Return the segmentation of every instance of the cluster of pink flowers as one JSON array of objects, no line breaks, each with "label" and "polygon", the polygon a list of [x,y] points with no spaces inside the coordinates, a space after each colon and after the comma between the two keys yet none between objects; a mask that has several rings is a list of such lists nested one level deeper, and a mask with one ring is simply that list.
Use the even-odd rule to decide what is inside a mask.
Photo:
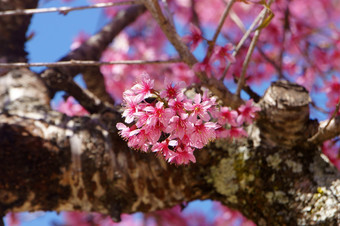
[{"label": "cluster of pink flowers", "polygon": [[89,115],[89,112],[82,106],[71,96],[65,100],[52,107],[63,113],[69,116],[78,116]]},{"label": "cluster of pink flowers", "polygon": [[180,164],[187,164],[191,161],[196,162],[195,156],[193,154],[194,150],[203,148],[205,145],[217,138],[236,138],[248,135],[241,126],[245,123],[251,123],[255,116],[255,112],[260,108],[252,106],[252,100],[247,101],[247,103],[239,107],[238,111],[232,110],[227,107],[219,107],[216,102],[216,98],[209,96],[207,89],[201,94],[196,94],[193,100],[188,98],[184,93],[185,83],[174,84],[170,81],[166,81],[166,87],[163,91],[159,92],[154,89],[154,81],[145,73],[142,81],[136,84],[130,89],[125,91],[123,96],[124,102],[123,104],[124,108],[123,115],[126,124],[118,122],[117,126],[121,136],[128,141],[128,147],[146,152],[150,150],[157,153],[171,163]]}]

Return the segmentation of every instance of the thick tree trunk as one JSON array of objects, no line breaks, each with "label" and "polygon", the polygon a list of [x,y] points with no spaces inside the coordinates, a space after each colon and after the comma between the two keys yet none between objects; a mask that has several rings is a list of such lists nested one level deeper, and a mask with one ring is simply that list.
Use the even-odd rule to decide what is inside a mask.
[{"label": "thick tree trunk", "polygon": [[237,209],[260,225],[284,224],[289,225],[308,225],[312,224],[335,225],[339,222],[340,174],[321,153],[317,146],[307,146],[302,138],[308,138],[307,128],[313,125],[308,119],[308,94],[302,87],[284,82],[275,82],[262,98],[262,115],[257,124],[249,127],[249,139],[234,141],[220,140],[197,152],[197,163],[189,166],[173,167],[155,157],[154,153],[142,154],[129,150],[116,131],[108,132],[101,115],[91,117],[69,117],[49,109],[47,91],[36,75],[27,70],[13,70],[1,78],[1,84],[0,145],[0,170],[2,174],[0,181],[0,210],[3,214],[9,211],[61,210],[72,210],[95,211],[110,215],[118,220],[120,213],[145,212],[161,209],[195,199],[209,199],[218,200],[231,207]]}]

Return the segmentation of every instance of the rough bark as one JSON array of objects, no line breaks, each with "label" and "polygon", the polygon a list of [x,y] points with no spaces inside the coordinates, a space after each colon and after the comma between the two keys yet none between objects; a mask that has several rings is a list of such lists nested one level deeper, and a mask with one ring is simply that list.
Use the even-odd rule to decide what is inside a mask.
[{"label": "rough bark", "polygon": [[[304,133],[290,131],[297,126],[307,127],[316,123],[308,121],[308,93],[298,85],[282,82],[274,83],[262,100],[263,114],[257,124],[249,128],[250,137],[245,140],[233,141],[219,140],[197,153],[198,162],[189,166],[174,167],[155,157],[153,153],[143,154],[130,150],[115,131],[108,131],[106,125],[100,116],[84,117],[69,117],[49,109],[47,90],[35,75],[27,70],[17,70],[9,73],[1,78],[2,87],[1,91],[0,138],[0,170],[2,174],[0,181],[0,194],[1,212],[45,210],[72,210],[95,211],[110,215],[118,221],[120,213],[145,212],[161,209],[195,199],[209,199],[218,200],[231,207],[237,209],[260,225],[284,224],[288,225],[305,224],[335,225],[339,222],[340,174],[321,153],[317,146],[305,146],[301,139],[309,136]],[[297,112],[302,116],[293,121],[285,117]],[[290,133],[288,140],[278,132]]]},{"label": "rough bark", "polygon": [[[4,71],[0,81],[0,215],[9,212],[44,210],[64,211],[69,210],[95,211],[110,215],[118,221],[121,213],[132,213],[138,211],[148,212],[173,206],[188,201],[198,199],[214,199],[240,211],[259,225],[338,225],[340,220],[340,174],[321,152],[317,142],[306,142],[324,125],[309,119],[309,94],[301,86],[283,81],[273,83],[259,102],[262,110],[256,123],[248,128],[249,137],[238,141],[218,140],[202,150],[196,152],[197,163],[186,166],[172,166],[157,158],[153,153],[143,154],[129,149],[113,128],[118,119],[117,112],[105,111],[86,117],[68,117],[49,108],[49,92],[52,85],[45,82],[48,76],[52,79],[61,79],[68,84],[77,69],[73,67],[72,71],[63,71],[50,69],[42,81],[40,77],[26,69]],[[19,39],[4,39],[4,45],[18,42],[21,49],[18,54],[13,50],[13,54],[19,61],[26,56],[23,47],[25,31],[17,33]],[[322,136],[320,141],[339,135],[339,118],[335,118]],[[28,28],[18,25],[8,28],[0,26],[6,33]],[[12,56],[12,52],[8,50],[8,57]],[[90,105],[94,112],[97,107]],[[22,1],[12,1],[18,4]],[[87,95],[78,90],[83,95]]]}]

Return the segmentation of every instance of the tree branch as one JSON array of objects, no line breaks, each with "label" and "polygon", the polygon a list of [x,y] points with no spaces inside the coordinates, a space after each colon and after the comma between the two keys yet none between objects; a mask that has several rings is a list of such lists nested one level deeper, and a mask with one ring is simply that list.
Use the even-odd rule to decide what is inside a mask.
[{"label": "tree branch", "polygon": [[[191,67],[199,62],[195,57],[190,51],[188,47],[184,44],[175,29],[168,20],[164,16],[160,7],[157,0],[144,0],[144,3],[147,8],[159,25],[168,39],[176,49],[184,63]],[[234,96],[223,84],[216,79],[212,77],[211,79],[207,77],[206,73],[202,72],[196,72],[196,74],[201,81],[203,85],[210,89],[225,105],[235,108],[239,106],[243,103],[242,99]]]},{"label": "tree branch", "polygon": [[340,115],[337,115],[339,111],[340,105],[340,101],[339,101],[330,119],[320,122],[319,126],[316,133],[310,138],[308,140],[309,143],[313,143],[320,144],[327,140],[328,140],[340,135]]},{"label": "tree branch", "polygon": [[[114,100],[107,91],[106,88],[104,77],[105,76],[101,73],[100,68],[95,66],[96,67],[89,67],[85,70],[83,71],[82,76],[83,80],[85,81],[86,87],[95,97],[99,98],[101,102],[110,104],[111,106],[115,104]],[[95,78],[97,79],[92,79]]]},{"label": "tree branch", "polygon": [[[260,35],[262,28],[256,30],[253,38],[248,49],[248,51],[246,55],[246,57],[243,63],[240,78],[238,81],[237,88],[235,95],[238,96],[240,96],[240,94],[245,82],[245,76],[249,62],[250,62],[251,56],[254,50]],[[265,8],[266,9],[263,16],[260,20],[260,24],[262,24],[262,23],[266,17],[268,10],[269,9]],[[269,0],[269,1],[268,5],[270,6],[272,2],[272,0]]]},{"label": "tree branch", "polygon": [[69,7],[65,6],[61,7],[41,8],[35,9],[18,9],[12,10],[0,11],[0,17],[4,16],[23,15],[30,15],[34,14],[45,13],[58,12],[65,15],[72,11],[74,11],[88,9],[104,8],[116,6],[125,5],[140,4],[142,0],[126,0],[124,1],[113,2],[103,3],[98,3],[87,6]]},{"label": "tree branch", "polygon": [[[242,37],[241,39],[235,48],[235,49],[232,54],[235,57],[238,53],[238,52],[241,48],[249,36],[252,31],[253,33],[253,31],[255,27],[262,18],[263,18],[266,11],[266,9],[263,9],[259,14],[254,20]],[[224,80],[225,77],[231,65],[231,61],[230,63],[229,61],[223,73],[222,79]]]},{"label": "tree branch", "polygon": [[[138,16],[142,14],[146,9],[143,5],[133,6],[125,10],[120,11],[115,19],[113,20],[100,31],[89,39],[78,48],[72,51],[66,56],[61,59],[56,65],[65,64],[64,67],[54,68],[50,68],[42,72],[41,76],[49,88],[52,97],[56,91],[63,90],[77,99],[80,103],[85,105],[84,107],[92,112],[96,111],[91,106],[101,106],[104,107],[96,110],[104,109],[106,104],[96,102],[94,97],[81,89],[75,84],[72,84],[72,78],[81,72],[86,71],[86,67],[81,66],[73,66],[72,64],[82,64],[84,59],[87,65],[101,65],[101,62],[96,62],[100,59],[101,54],[116,35],[127,26],[136,20]],[[102,91],[106,91],[104,82],[98,83],[98,81],[103,81],[102,73],[98,73],[87,79],[87,82],[96,82]],[[65,84],[66,80],[70,82],[70,86]],[[75,89],[66,89],[69,87],[75,87]],[[92,98],[92,103],[86,103],[86,101],[90,101]],[[127,63],[137,63],[131,61]],[[96,78],[96,76],[101,76],[100,78]],[[65,67],[67,66],[72,66],[74,67]]]},{"label": "tree branch", "polygon": [[[18,71],[13,71],[2,77],[5,85],[0,87],[0,167],[0,212],[48,210],[61,211],[73,210],[94,211],[109,215],[118,221],[121,213],[132,213],[137,211],[148,212],[169,207],[196,199],[211,199],[220,201],[224,204],[240,211],[259,225],[285,224],[290,225],[308,225],[315,224],[334,225],[340,212],[338,205],[340,197],[340,173],[323,158],[315,146],[305,149],[297,144],[293,147],[277,145],[272,147],[265,139],[261,141],[263,130],[255,125],[249,129],[249,138],[231,142],[223,139],[210,144],[206,149],[195,151],[197,163],[185,167],[181,166],[174,167],[155,157],[154,153],[144,154],[128,149],[125,142],[119,138],[117,131],[109,131],[103,115],[88,117],[69,117],[49,109],[46,92],[39,97],[33,94],[45,90],[43,82],[35,82],[38,77],[24,69]],[[296,87],[291,90],[283,84],[276,84],[268,94],[279,106],[271,108],[276,113],[276,117],[272,117],[270,124],[275,124],[274,129],[282,130],[286,126],[280,114],[285,117],[302,108],[304,112],[309,112],[301,105],[301,98],[305,100],[305,92],[296,98],[296,106],[283,107],[290,104],[289,100],[300,88]],[[11,96],[14,90],[18,91],[19,86],[23,90],[19,92],[22,96],[15,98]],[[119,120],[115,117],[111,123],[115,124]],[[294,129],[293,124],[289,124],[289,129]],[[269,123],[265,120],[257,123]],[[279,100],[283,95],[286,100]],[[295,123],[305,121],[298,119]],[[282,93],[287,88],[287,93]]]},{"label": "tree branch", "polygon": [[102,61],[80,60],[61,61],[57,62],[45,62],[27,63],[23,62],[7,63],[0,63],[0,68],[5,68],[34,67],[39,67],[43,66],[48,67],[64,67],[85,66],[92,66],[113,65],[118,65],[123,64],[127,65],[146,64],[166,64],[183,62],[179,59],[170,59],[168,60],[155,60],[151,61],[145,60],[134,60],[112,61]]},{"label": "tree branch", "polygon": [[245,58],[244,62],[243,62],[241,74],[239,80],[238,78],[237,89],[235,95],[238,96],[240,96],[240,94],[245,82],[245,76],[247,69],[249,63],[254,49],[255,49],[256,44],[260,34],[260,30],[257,30],[251,42]]}]

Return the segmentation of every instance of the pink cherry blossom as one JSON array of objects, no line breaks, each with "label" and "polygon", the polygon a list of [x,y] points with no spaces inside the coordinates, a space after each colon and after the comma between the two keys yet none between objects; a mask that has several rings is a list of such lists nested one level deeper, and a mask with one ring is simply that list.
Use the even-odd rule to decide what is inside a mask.
[{"label": "pink cherry blossom", "polygon": [[185,87],[185,83],[183,82],[175,83],[175,84],[167,78],[165,79],[166,89],[160,92],[160,96],[163,98],[166,97],[170,99],[174,99],[175,98],[180,94],[182,88],[183,89]]},{"label": "pink cherry blossom", "polygon": [[175,111],[173,109],[169,108],[164,109],[164,103],[162,102],[157,102],[155,107],[151,106],[146,107],[144,110],[150,114],[148,119],[146,123],[150,126],[154,126],[157,122],[161,122],[165,127],[167,125],[170,119],[171,118],[175,115]]},{"label": "pink cherry blossom", "polygon": [[220,67],[224,67],[226,66],[226,62],[229,61],[230,63],[234,63],[235,61],[235,57],[230,53],[233,48],[232,44],[229,43],[224,46],[216,46],[212,55],[211,58],[212,61],[219,61],[220,63]]},{"label": "pink cherry blossom", "polygon": [[193,68],[195,72],[204,72],[209,76],[207,77],[212,77],[213,73],[214,75],[215,70],[212,64],[211,63],[210,58],[206,58],[201,62],[199,62],[195,64]]},{"label": "pink cherry blossom", "polygon": [[68,97],[66,101],[61,102],[58,106],[54,107],[56,108],[61,112],[62,112],[70,116],[78,116],[85,115],[89,114],[81,105],[77,103],[73,97]]},{"label": "pink cherry blossom", "polygon": [[175,147],[179,143],[175,140],[171,140],[167,139],[158,144],[158,142],[153,146],[152,151],[155,152],[159,152],[163,155],[166,160],[168,160],[177,156],[177,153],[169,149],[169,146]]},{"label": "pink cherry blossom", "polygon": [[185,103],[184,106],[186,110],[191,111],[190,118],[197,118],[197,116],[201,117],[199,118],[205,121],[209,121],[210,120],[210,116],[208,113],[208,109],[212,106],[210,102],[209,104],[209,101],[205,101],[201,102],[202,98],[201,99],[201,94],[196,94],[193,104],[189,103]]},{"label": "pink cherry blossom", "polygon": [[188,164],[190,161],[194,163],[196,162],[196,159],[194,155],[193,154],[194,149],[188,146],[184,146],[184,148],[179,147],[177,148],[176,149],[176,155],[169,158],[169,162],[175,163],[179,165],[184,164]]},{"label": "pink cherry blossom", "polygon": [[124,98],[125,103],[126,107],[122,114],[123,117],[125,117],[125,121],[126,123],[130,123],[134,120],[135,116],[134,114],[138,112],[139,107],[138,103],[141,101],[135,96],[131,96],[125,95]]},{"label": "pink cherry blossom", "polygon": [[185,102],[186,103],[190,103],[189,102],[183,93],[181,93],[175,98],[177,99],[170,99],[169,101],[169,105],[172,109],[176,111],[177,114],[182,114],[186,113],[186,111],[184,107]]},{"label": "pink cherry blossom", "polygon": [[164,131],[166,127],[160,122],[158,121],[155,125],[151,126],[149,125],[145,125],[143,128],[148,131],[148,140],[152,143],[150,144],[154,144],[160,139],[162,132],[163,131]]},{"label": "pink cherry blossom", "polygon": [[218,118],[218,123],[222,125],[223,125],[227,123],[233,126],[235,126],[237,125],[236,120],[238,115],[237,111],[232,110],[231,111],[229,107],[222,107],[220,110],[220,114]]},{"label": "pink cherry blossom", "polygon": [[189,29],[191,33],[192,34],[187,35],[182,38],[185,43],[191,44],[190,49],[192,51],[194,51],[198,45],[202,42],[203,38],[202,37],[202,33],[199,28],[192,24],[190,24]]},{"label": "pink cherry blossom", "polygon": [[137,119],[138,117],[138,119],[135,125],[139,128],[140,128],[145,125],[146,125],[146,123],[149,118],[149,113],[144,111],[140,111],[135,113],[134,114],[134,115]]},{"label": "pink cherry blossom", "polygon": [[167,128],[166,126],[165,132],[172,134],[172,138],[176,138],[183,139],[183,138],[186,133],[188,125],[186,124],[188,124],[187,117],[188,119],[188,114],[181,114],[181,116],[174,116],[170,119],[170,123]]},{"label": "pink cherry blossom", "polygon": [[136,128],[136,126],[129,127],[122,123],[117,123],[116,128],[117,126],[118,131],[119,130],[121,131],[119,132],[122,137],[126,140],[128,140],[130,137],[131,132],[135,130]]},{"label": "pink cherry blossom", "polygon": [[143,80],[139,83],[138,83],[131,88],[131,90],[135,92],[135,94],[137,94],[138,99],[142,99],[151,96],[151,92],[153,88],[154,84],[154,80],[150,79],[149,75],[145,73],[144,75],[143,73]]},{"label": "pink cherry blossom", "polygon": [[[125,91],[123,106],[124,106],[123,117],[125,117],[125,123],[132,124],[132,126],[128,126],[122,123],[116,124],[120,134],[128,143],[128,147],[146,152],[150,151],[157,152],[159,156],[171,163],[180,164],[186,164],[197,161],[192,153],[197,149],[201,149],[211,141],[217,138],[237,138],[248,135],[242,127],[244,122],[250,123],[255,118],[255,112],[260,109],[253,106],[251,99],[238,109],[239,115],[237,112],[226,107],[217,107],[216,97],[212,97],[207,89],[203,89],[203,95],[197,93],[193,100],[185,96],[184,92],[180,91],[183,85],[166,81],[166,88],[158,96],[158,91],[153,89],[154,82],[148,75],[144,74],[143,80],[135,84],[132,88]],[[151,101],[147,99],[150,95],[155,99]]]},{"label": "pink cherry blossom", "polygon": [[148,144],[148,136],[147,132],[143,129],[136,129],[130,133],[130,137],[128,142],[128,146],[132,148],[142,150],[143,152],[147,152],[149,147]]},{"label": "pink cherry blossom", "polygon": [[219,138],[227,138],[231,139],[234,138],[238,138],[243,137],[248,135],[246,131],[241,127],[231,127],[230,129],[218,128],[220,129],[216,130],[216,137]]},{"label": "pink cherry blossom", "polygon": [[197,120],[192,126],[188,128],[189,131],[191,135],[190,137],[191,143],[193,147],[201,149],[202,148],[211,141],[213,141],[216,137],[215,129],[219,127],[215,124],[217,123],[209,122],[203,123],[203,121],[201,120]]},{"label": "pink cherry blossom", "polygon": [[253,100],[251,99],[247,101],[245,105],[241,105],[238,109],[239,114],[236,121],[237,121],[238,124],[241,124],[245,122],[249,124],[251,124],[253,120],[255,117],[255,112],[262,110],[259,107],[253,106]]}]

